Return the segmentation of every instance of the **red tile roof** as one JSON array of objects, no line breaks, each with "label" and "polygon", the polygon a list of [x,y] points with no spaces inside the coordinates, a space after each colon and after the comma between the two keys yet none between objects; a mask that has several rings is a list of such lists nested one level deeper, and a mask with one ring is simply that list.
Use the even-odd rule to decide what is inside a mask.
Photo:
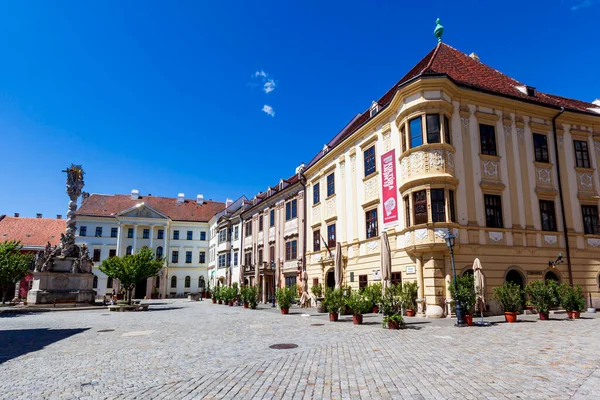
[{"label": "red tile roof", "polygon": [[9,217],[0,218],[0,242],[16,240],[21,242],[24,247],[33,246],[45,246],[49,241],[52,246],[60,244],[60,235],[66,231],[66,224],[65,220],[60,219]]},{"label": "red tile roof", "polygon": [[[558,109],[563,106],[567,110],[584,113],[599,117],[599,113],[591,110],[600,108],[599,106],[590,103],[549,94],[537,91],[535,96],[529,96],[516,88],[520,86],[524,91],[526,85],[492,68],[444,43],[439,43],[386,93],[377,102],[381,109],[389,105],[398,89],[403,85],[414,79],[429,76],[446,76],[459,86],[465,87],[498,95]],[[369,110],[354,117],[328,144],[329,151],[343,141],[363,125],[371,118]],[[306,168],[311,166],[324,156],[323,151],[319,152],[311,161]]]},{"label": "red tile roof", "polygon": [[111,217],[140,203],[144,203],[169,217],[171,220],[178,221],[207,222],[217,213],[225,209],[225,203],[206,200],[202,205],[197,204],[196,200],[186,200],[182,203],[178,203],[176,198],[170,198],[154,196],[139,196],[139,199],[133,200],[130,195],[112,195],[92,194],[81,206],[75,214],[85,216],[94,216]]}]

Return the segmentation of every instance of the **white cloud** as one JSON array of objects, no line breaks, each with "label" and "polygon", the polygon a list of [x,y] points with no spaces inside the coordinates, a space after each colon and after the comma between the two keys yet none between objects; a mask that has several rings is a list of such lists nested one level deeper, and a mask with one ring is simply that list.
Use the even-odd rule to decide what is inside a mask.
[{"label": "white cloud", "polygon": [[267,76],[267,74],[262,70],[258,71],[256,71],[253,75],[254,78],[263,77],[261,78],[266,78]]},{"label": "white cloud", "polygon": [[264,84],[263,89],[267,94],[275,90],[276,85],[273,79],[270,79]]},{"label": "white cloud", "polygon": [[[276,86],[274,79],[268,73],[263,70],[257,70],[250,76],[254,80],[262,80],[263,84],[263,91],[267,94],[275,90]],[[259,86],[253,83],[252,82],[251,87]]]},{"label": "white cloud", "polygon": [[275,113],[272,107],[268,105],[264,105],[262,109],[262,111],[269,115],[273,117],[275,116]]},{"label": "white cloud", "polygon": [[594,5],[598,3],[598,0],[584,0],[579,2],[577,2],[579,3],[571,7],[571,11],[576,11],[579,9],[586,8]]}]

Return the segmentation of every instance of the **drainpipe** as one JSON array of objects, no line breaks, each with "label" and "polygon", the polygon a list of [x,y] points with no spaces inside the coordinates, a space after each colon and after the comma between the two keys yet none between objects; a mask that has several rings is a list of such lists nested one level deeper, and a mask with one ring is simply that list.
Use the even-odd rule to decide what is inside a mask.
[{"label": "drainpipe", "polygon": [[565,242],[566,257],[567,261],[569,283],[572,287],[573,284],[572,269],[570,253],[569,240],[566,219],[564,200],[563,189],[561,180],[560,165],[558,148],[557,137],[556,121],[561,114],[565,111],[565,107],[561,107],[561,111],[552,119],[553,129],[553,139],[555,154],[557,174],[557,178],[559,193],[560,203],[562,218],[563,230]]},{"label": "drainpipe", "polygon": [[306,189],[306,180],[302,170],[300,173],[300,181],[303,188],[304,194],[304,211],[302,224],[303,232],[303,270],[302,272],[306,270],[307,264],[306,250],[307,246],[307,228],[306,224],[307,216],[307,209],[308,195]]}]

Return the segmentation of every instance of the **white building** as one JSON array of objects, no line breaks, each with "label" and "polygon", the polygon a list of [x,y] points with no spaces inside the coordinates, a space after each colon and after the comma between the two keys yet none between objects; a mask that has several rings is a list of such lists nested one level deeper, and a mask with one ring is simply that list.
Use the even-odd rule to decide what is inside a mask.
[{"label": "white building", "polygon": [[203,196],[199,194],[195,200],[187,200],[182,192],[175,198],[151,196],[140,196],[138,190],[132,190],[131,195],[110,195],[94,194],[84,198],[76,216],[78,231],[76,238],[76,244],[87,244],[91,256],[94,262],[95,286],[98,297],[117,289],[117,284],[98,269],[104,259],[117,255],[133,254],[143,247],[150,247],[158,257],[164,259],[164,267],[157,276],[139,283],[135,291],[135,297],[170,297],[198,292],[200,282],[207,279],[208,258],[209,221],[212,216],[224,209],[225,203],[204,200]]}]

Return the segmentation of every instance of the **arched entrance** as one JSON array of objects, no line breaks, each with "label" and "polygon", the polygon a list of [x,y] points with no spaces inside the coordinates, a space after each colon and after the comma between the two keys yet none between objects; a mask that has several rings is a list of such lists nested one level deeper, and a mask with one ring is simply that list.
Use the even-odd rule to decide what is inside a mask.
[{"label": "arched entrance", "polygon": [[141,299],[143,299],[146,295],[147,283],[147,279],[144,279],[140,281],[135,285],[134,298]]},{"label": "arched entrance", "polygon": [[558,283],[560,282],[560,278],[559,277],[555,272],[550,270],[545,273],[544,278],[545,282],[547,282],[551,280],[556,282]]},{"label": "arched entrance", "polygon": [[467,275],[473,276],[474,274],[474,272],[472,268],[469,268],[464,271],[462,275],[465,276],[469,276]]},{"label": "arched entrance", "polygon": [[334,289],[335,287],[335,277],[333,269],[331,269],[327,272],[326,277],[326,287],[329,288]]},{"label": "arched entrance", "polygon": [[522,289],[524,288],[524,281],[522,275],[517,270],[513,269],[511,269],[506,275],[506,279],[505,277],[506,282],[511,282],[517,285]]}]

